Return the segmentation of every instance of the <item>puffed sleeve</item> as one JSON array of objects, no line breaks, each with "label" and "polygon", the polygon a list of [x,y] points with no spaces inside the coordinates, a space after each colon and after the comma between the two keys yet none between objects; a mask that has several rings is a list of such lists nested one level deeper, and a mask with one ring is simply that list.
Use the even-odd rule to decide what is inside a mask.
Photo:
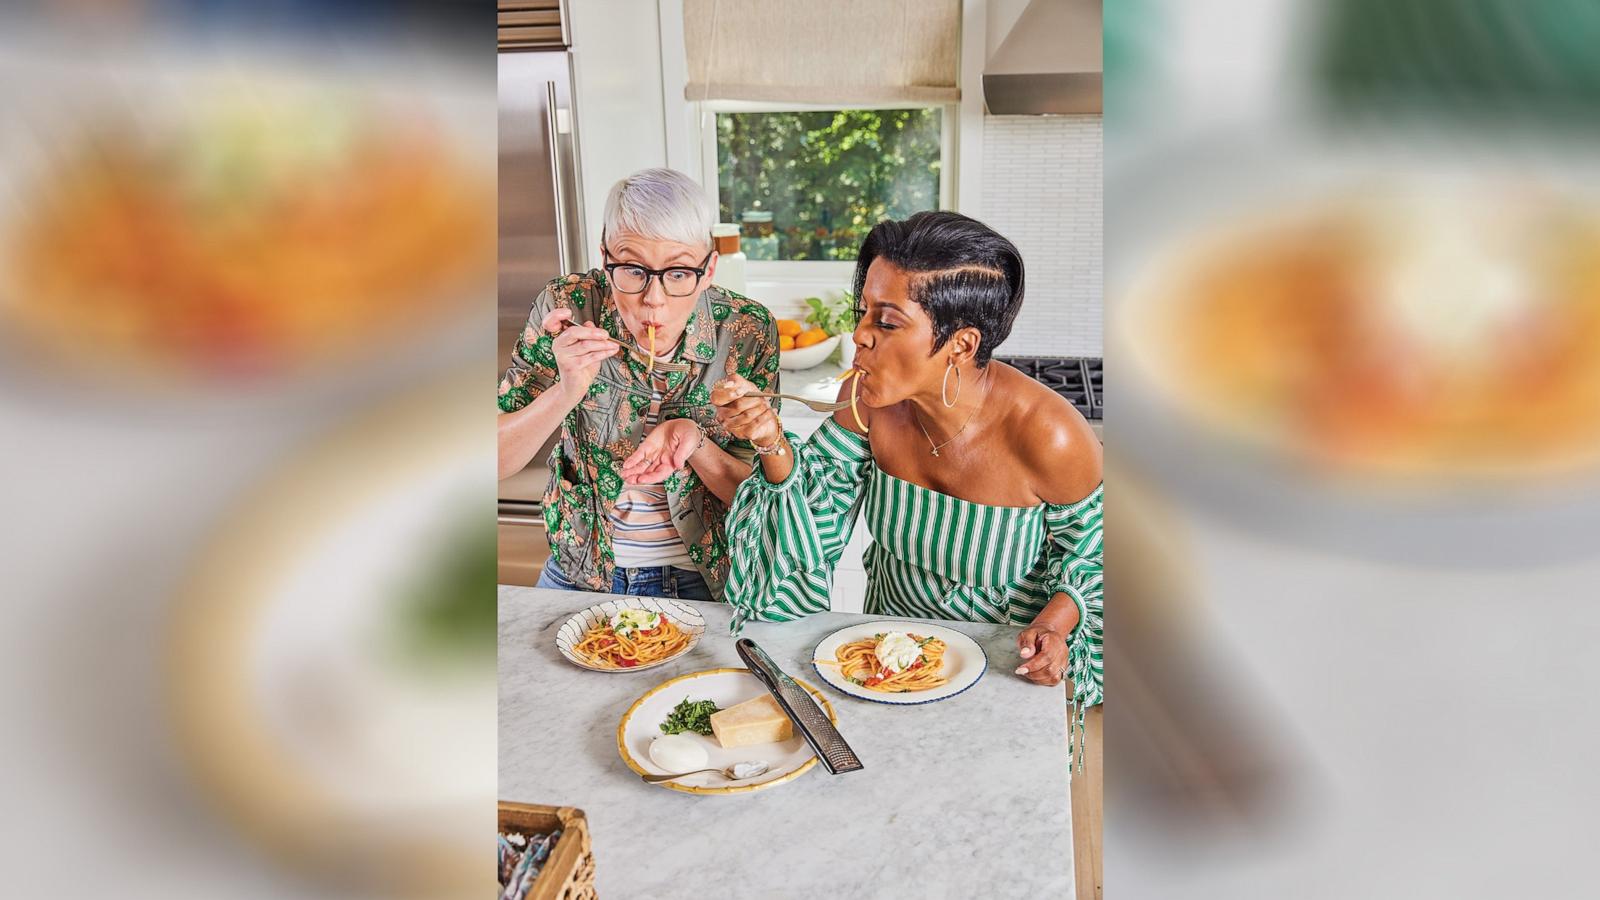
[{"label": "puffed sleeve", "polygon": [[730,544],[731,570],[724,598],[736,608],[731,631],[738,633],[746,620],[786,621],[828,610],[833,570],[850,539],[872,456],[866,439],[829,419],[804,444],[789,434],[796,458],[789,477],[776,484],[768,482],[759,467],[740,485],[729,514],[727,529]]},{"label": "puffed sleeve", "polygon": [[1103,702],[1104,682],[1103,640],[1103,484],[1081,501],[1067,505],[1046,504],[1045,515],[1047,534],[1047,584],[1052,594],[1065,593],[1079,609],[1079,623],[1067,640],[1069,656],[1067,673],[1071,679],[1073,691],[1069,740],[1069,759],[1082,769],[1085,713],[1088,707]]},{"label": "puffed sleeve", "polygon": [[1079,609],[1079,623],[1067,641],[1070,655],[1069,672],[1073,682],[1075,702],[1086,707],[1103,701],[1103,490],[1102,485],[1085,499],[1069,505],[1046,504],[1045,520],[1049,543],[1048,585],[1052,593],[1065,593]]}]

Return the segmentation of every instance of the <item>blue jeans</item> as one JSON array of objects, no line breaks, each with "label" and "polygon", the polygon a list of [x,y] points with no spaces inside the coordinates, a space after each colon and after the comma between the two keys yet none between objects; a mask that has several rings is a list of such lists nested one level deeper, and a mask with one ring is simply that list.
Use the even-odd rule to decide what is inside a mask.
[{"label": "blue jeans", "polygon": [[[664,597],[704,601],[714,600],[708,586],[698,571],[670,566],[636,568],[616,568],[610,593],[635,596]],[[577,585],[565,576],[552,556],[545,564],[535,587],[568,591],[588,590]]]}]

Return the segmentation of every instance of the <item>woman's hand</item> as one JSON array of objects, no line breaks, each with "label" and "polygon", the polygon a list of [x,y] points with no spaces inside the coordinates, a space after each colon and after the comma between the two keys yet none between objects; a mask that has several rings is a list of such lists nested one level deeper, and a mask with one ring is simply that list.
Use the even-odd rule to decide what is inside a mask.
[{"label": "woman's hand", "polygon": [[563,324],[572,321],[572,309],[558,307],[543,319],[541,326],[547,333],[556,335],[552,347],[560,377],[558,384],[570,406],[575,405],[585,396],[604,360],[616,354],[620,349],[603,329],[589,325],[573,325],[563,328]]},{"label": "woman's hand", "polygon": [[1036,684],[1051,686],[1059,684],[1066,672],[1070,660],[1065,635],[1051,627],[1034,624],[1018,635],[1019,654],[1024,662],[1016,670],[1016,674],[1021,675]]},{"label": "woman's hand", "polygon": [[1066,592],[1057,592],[1034,619],[1032,624],[1018,635],[1019,655],[1024,662],[1014,672],[1034,683],[1050,686],[1058,685],[1066,673],[1070,660],[1067,639],[1076,629],[1080,620],[1079,608]]},{"label": "woman's hand", "polygon": [[693,420],[680,418],[666,421],[657,425],[624,462],[620,471],[625,483],[640,484],[658,484],[685,466],[702,441],[702,434],[699,427]]},{"label": "woman's hand", "polygon": [[752,383],[735,373],[716,384],[711,393],[711,402],[716,408],[717,419],[732,436],[762,447],[770,447],[783,439],[782,423],[766,398],[745,396],[758,390]]}]

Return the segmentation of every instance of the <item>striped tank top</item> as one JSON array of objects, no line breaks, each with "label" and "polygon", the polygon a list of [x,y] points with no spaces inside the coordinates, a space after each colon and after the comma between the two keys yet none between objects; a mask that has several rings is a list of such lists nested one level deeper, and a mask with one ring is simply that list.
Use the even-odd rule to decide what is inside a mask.
[{"label": "striped tank top", "polygon": [[[624,484],[610,515],[615,565],[621,568],[636,568],[669,566],[692,567],[692,562],[681,536],[672,521],[665,486],[660,484]],[[658,374],[652,379],[650,403],[645,415],[645,428],[641,435],[647,435],[660,423],[660,409],[666,384],[663,375]]]}]

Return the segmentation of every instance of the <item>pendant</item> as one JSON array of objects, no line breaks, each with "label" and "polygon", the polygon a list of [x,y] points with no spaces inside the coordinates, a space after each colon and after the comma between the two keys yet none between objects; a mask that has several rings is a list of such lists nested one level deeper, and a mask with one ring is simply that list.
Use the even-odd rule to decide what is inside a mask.
[{"label": "pendant", "polygon": [[940,456],[939,451],[937,447],[931,449],[931,455],[935,457]]}]

